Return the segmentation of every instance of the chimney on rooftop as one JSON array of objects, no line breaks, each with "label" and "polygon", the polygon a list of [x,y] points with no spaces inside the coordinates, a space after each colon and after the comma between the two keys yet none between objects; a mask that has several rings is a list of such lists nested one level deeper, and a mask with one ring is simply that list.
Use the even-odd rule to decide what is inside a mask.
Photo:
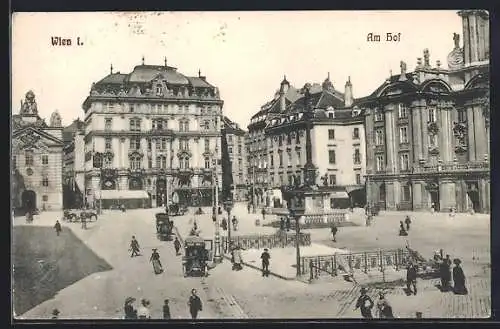
[{"label": "chimney on rooftop", "polygon": [[353,95],[352,84],[350,80],[350,75],[345,85],[344,99],[344,103],[345,107],[349,107],[352,105],[353,101]]}]

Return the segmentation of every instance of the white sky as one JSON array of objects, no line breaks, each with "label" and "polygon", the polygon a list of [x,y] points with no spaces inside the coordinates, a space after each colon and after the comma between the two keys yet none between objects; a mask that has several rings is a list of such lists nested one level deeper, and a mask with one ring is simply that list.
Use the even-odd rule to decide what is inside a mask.
[{"label": "white sky", "polygon": [[[197,76],[198,68],[211,84],[218,86],[224,102],[224,113],[246,129],[250,118],[263,104],[271,99],[285,74],[292,85],[300,88],[307,82],[322,82],[329,72],[335,88],[343,92],[346,79],[350,75],[355,97],[366,96],[381,84],[392,69],[393,74],[399,73],[400,60],[406,61],[409,72],[414,69],[417,57],[422,57],[423,48],[429,48],[431,65],[441,59],[442,66],[447,68],[446,57],[453,47],[453,32],[462,34],[461,18],[453,11],[389,11],[227,12],[101,13],[16,13],[13,18],[12,35],[12,112],[18,113],[21,100],[29,89],[35,92],[40,116],[49,119],[51,113],[57,109],[63,117],[63,124],[68,124],[78,117],[83,118],[82,103],[89,93],[91,85],[109,74],[111,62],[115,72],[128,73],[145,58],[145,64],[163,65],[165,55],[169,64],[185,75]],[[401,32],[401,41],[372,43],[365,41],[369,32],[380,34],[384,40],[386,32]],[[73,39],[73,47],[53,47],[50,42],[53,36]],[[75,46],[78,35],[83,42],[84,46]]]}]

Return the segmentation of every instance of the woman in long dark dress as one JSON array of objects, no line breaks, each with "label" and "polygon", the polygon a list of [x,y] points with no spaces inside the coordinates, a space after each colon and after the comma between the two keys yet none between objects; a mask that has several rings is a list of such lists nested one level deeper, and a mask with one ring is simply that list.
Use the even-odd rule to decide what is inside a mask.
[{"label": "woman in long dark dress", "polygon": [[135,310],[132,304],[135,300],[136,299],[132,297],[128,297],[125,301],[124,307],[125,319],[137,319],[137,310]]},{"label": "woman in long dark dress", "polygon": [[156,249],[153,249],[153,252],[151,256],[150,260],[152,263],[155,274],[159,274],[163,272],[162,265],[160,261],[160,256]]},{"label": "woman in long dark dress", "polygon": [[455,266],[453,269],[453,277],[454,285],[453,290],[455,294],[464,295],[468,294],[467,287],[466,289],[465,282],[465,275],[460,265],[461,263],[460,259],[454,259],[454,262]]}]

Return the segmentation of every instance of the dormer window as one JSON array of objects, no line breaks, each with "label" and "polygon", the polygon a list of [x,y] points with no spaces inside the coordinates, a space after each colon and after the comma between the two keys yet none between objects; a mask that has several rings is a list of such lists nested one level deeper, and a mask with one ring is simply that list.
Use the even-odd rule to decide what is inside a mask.
[{"label": "dormer window", "polygon": [[157,84],[156,87],[156,93],[157,95],[161,95],[162,93],[162,86],[161,84]]}]

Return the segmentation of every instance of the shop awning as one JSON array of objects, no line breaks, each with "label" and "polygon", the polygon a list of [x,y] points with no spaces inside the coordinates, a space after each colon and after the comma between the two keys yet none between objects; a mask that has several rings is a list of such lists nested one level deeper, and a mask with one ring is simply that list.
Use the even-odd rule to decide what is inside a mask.
[{"label": "shop awning", "polygon": [[336,192],[331,192],[329,196],[334,199],[344,199],[349,198],[348,193],[344,191],[334,191]]},{"label": "shop awning", "polygon": [[96,199],[100,199],[98,198],[105,199],[149,199],[149,196],[147,192],[143,190],[102,190],[101,192],[97,191],[96,194]]}]

